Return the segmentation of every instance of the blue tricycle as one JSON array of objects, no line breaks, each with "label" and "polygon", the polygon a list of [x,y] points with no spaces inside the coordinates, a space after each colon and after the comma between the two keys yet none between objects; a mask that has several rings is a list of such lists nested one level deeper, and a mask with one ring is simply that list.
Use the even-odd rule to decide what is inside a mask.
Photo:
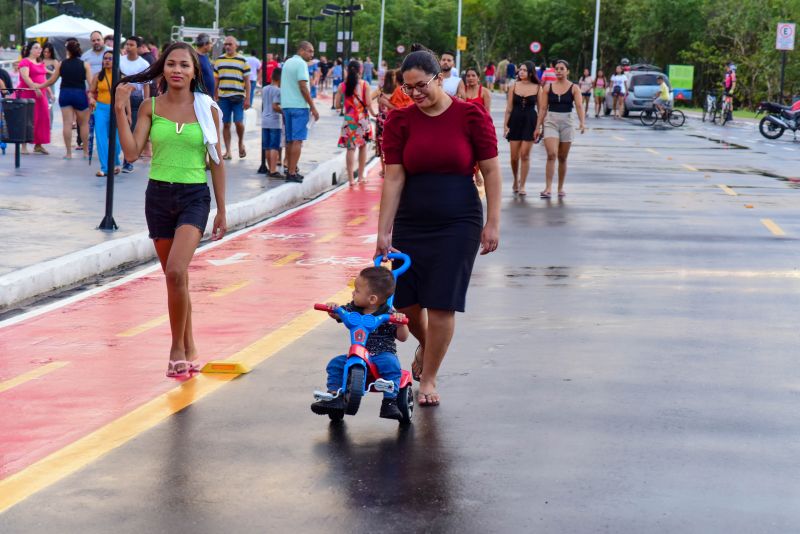
[{"label": "blue tricycle", "polygon": [[[340,421],[346,415],[355,415],[360,407],[361,400],[365,393],[371,390],[375,392],[392,392],[395,386],[394,382],[381,378],[376,367],[370,360],[370,355],[366,348],[367,337],[384,323],[407,324],[407,318],[398,321],[392,314],[372,315],[363,315],[355,311],[348,311],[342,306],[334,308],[324,304],[315,304],[314,309],[336,314],[344,325],[350,332],[350,346],[344,370],[342,387],[335,393],[318,390],[314,392],[315,401],[330,401],[342,395],[344,400],[344,409],[327,414],[331,420]],[[400,388],[397,398],[397,404],[402,416],[400,424],[406,425],[411,423],[414,405],[411,373],[405,369],[401,371]],[[402,260],[402,265],[392,271],[395,280],[410,268],[411,261],[408,255],[400,253],[389,253],[388,258],[392,260]],[[387,301],[388,308],[392,309],[394,298],[393,294]],[[381,256],[375,259],[375,266],[381,266]]]}]

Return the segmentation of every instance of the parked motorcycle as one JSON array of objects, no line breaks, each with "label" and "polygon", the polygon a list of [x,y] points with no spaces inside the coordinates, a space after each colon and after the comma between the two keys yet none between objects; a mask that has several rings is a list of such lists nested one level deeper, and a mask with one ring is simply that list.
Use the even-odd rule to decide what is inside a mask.
[{"label": "parked motorcycle", "polygon": [[757,114],[766,113],[759,123],[759,131],[766,139],[777,139],[781,137],[786,130],[791,130],[796,140],[797,131],[800,127],[800,111],[792,111],[791,107],[772,102],[762,102],[757,110]]}]

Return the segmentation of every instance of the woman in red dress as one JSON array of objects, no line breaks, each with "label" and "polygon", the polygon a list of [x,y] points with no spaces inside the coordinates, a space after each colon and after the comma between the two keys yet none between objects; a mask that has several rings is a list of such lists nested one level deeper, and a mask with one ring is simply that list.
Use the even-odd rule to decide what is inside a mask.
[{"label": "woman in red dress", "polygon": [[[390,112],[385,125],[383,147],[386,164],[385,180],[381,199],[376,256],[384,256],[390,251],[399,250],[412,256],[412,268],[396,282],[395,304],[399,311],[407,315],[411,331],[420,344],[411,370],[420,381],[418,405],[437,406],[440,401],[436,381],[438,371],[453,336],[456,311],[464,312],[467,291],[475,258],[480,247],[482,255],[496,250],[499,240],[501,179],[495,130],[490,117],[481,107],[450,97],[443,91],[439,63],[435,55],[427,50],[417,50],[408,55],[402,65],[403,91],[412,98],[414,105]],[[484,225],[483,208],[472,180],[474,165],[478,161],[486,183],[487,217]]]}]

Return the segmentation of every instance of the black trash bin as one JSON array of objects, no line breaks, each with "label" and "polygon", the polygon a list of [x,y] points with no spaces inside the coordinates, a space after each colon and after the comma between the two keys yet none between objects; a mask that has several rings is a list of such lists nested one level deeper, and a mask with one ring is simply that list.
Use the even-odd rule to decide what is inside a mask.
[{"label": "black trash bin", "polygon": [[34,143],[34,107],[35,103],[34,99],[2,98],[2,111],[3,115],[2,128],[0,131],[0,141],[8,143]]}]

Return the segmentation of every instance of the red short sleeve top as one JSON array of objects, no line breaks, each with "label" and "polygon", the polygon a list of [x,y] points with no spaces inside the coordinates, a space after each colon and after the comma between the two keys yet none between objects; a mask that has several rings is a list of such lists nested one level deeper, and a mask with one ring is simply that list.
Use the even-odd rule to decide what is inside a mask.
[{"label": "red short sleeve top", "polygon": [[473,175],[475,162],[494,158],[498,154],[496,133],[491,118],[483,108],[454,98],[452,105],[440,115],[432,117],[425,114],[415,105],[392,111],[386,120],[382,147],[386,164],[402,164],[407,174],[412,175],[427,173],[440,174]]}]

